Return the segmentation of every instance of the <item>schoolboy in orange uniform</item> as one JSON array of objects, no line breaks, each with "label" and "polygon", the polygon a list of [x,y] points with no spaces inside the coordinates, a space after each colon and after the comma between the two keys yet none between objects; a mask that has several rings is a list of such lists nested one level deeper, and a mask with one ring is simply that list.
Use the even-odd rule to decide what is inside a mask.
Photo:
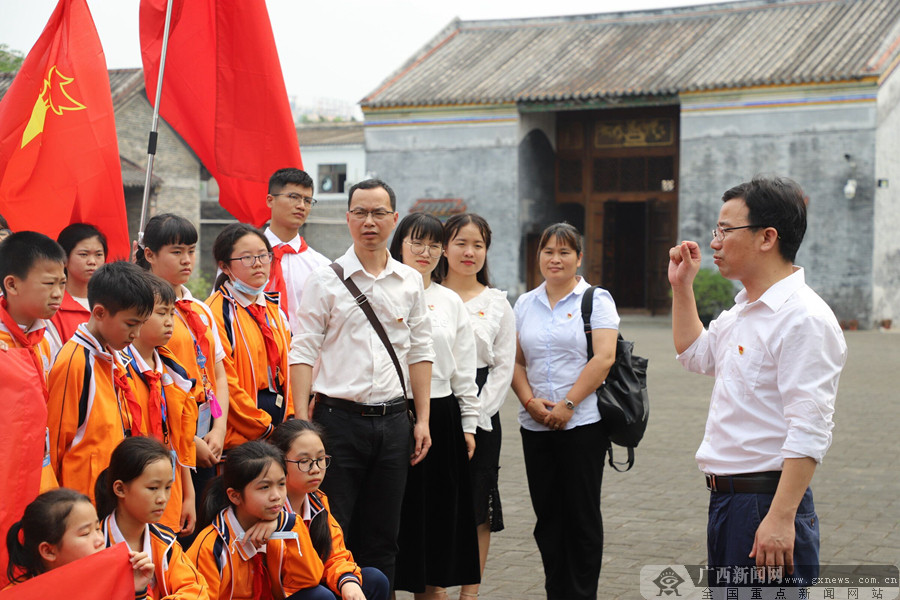
[{"label": "schoolboy in orange uniform", "polygon": [[128,381],[127,370],[118,353],[134,340],[153,309],[154,299],[153,289],[145,273],[135,265],[119,261],[103,265],[92,276],[88,285],[88,297],[91,310],[90,321],[79,326],[72,338],[63,346],[50,372],[49,383],[48,423],[50,434],[50,459],[60,485],[79,491],[94,500],[94,486],[99,473],[107,466],[112,451],[125,437],[146,433],[140,406]]},{"label": "schoolboy in orange uniform", "polygon": [[154,310],[141,329],[140,335],[123,352],[130,384],[140,405],[146,433],[164,444],[173,454],[174,466],[174,481],[165,511],[159,522],[176,532],[191,534],[196,522],[196,505],[190,470],[196,466],[196,448],[194,442],[198,412],[196,399],[202,389],[165,345],[172,336],[176,297],[171,285],[158,277],[148,273],[155,296]]},{"label": "schoolboy in orange uniform", "polygon": [[[9,348],[24,348],[28,350],[34,367],[34,377],[39,380],[46,401],[48,394],[47,378],[53,358],[49,342],[45,336],[46,328],[62,302],[66,279],[64,268],[65,256],[63,249],[52,239],[38,232],[25,231],[12,234],[0,244],[0,289],[4,293],[0,303],[0,341]],[[40,487],[40,493],[57,487],[57,482],[49,463],[49,447],[45,445]],[[36,405],[28,408],[36,410],[35,417],[42,429],[46,428],[46,407]]]}]

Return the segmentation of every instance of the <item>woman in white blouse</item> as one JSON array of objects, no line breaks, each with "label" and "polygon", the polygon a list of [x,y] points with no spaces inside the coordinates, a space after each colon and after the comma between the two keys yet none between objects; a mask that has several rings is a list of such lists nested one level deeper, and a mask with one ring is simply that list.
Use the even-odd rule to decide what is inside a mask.
[{"label": "woman in white blouse", "polygon": [[[515,357],[515,320],[505,292],[491,287],[488,275],[487,252],[491,243],[491,230],[487,222],[479,215],[467,213],[453,216],[444,225],[444,254],[446,259],[441,266],[441,283],[458,294],[463,301],[474,330],[477,355],[477,381],[481,405],[475,438],[476,450],[470,464],[479,544],[481,574],[486,563],[491,533],[504,529],[498,485],[499,460],[502,435],[499,412],[507,394],[512,379]],[[460,598],[477,598],[479,585],[461,587]]]},{"label": "woman in white blouse", "polygon": [[476,447],[475,435],[480,405],[475,380],[476,366],[475,337],[464,306],[457,294],[432,281],[432,274],[442,253],[443,226],[436,217],[422,213],[412,213],[399,223],[390,247],[392,257],[422,273],[426,302],[431,321],[435,358],[432,368],[430,428],[433,446],[421,464],[410,467],[402,508],[395,588],[414,592],[417,600],[446,598],[445,587],[476,584],[480,581],[479,556],[469,468],[469,461]]},{"label": "woman in white blouse", "polygon": [[574,600],[596,598],[602,558],[603,534],[600,505],[604,452],[609,443],[600,421],[595,392],[602,383],[614,361],[619,320],[613,299],[606,290],[599,288],[594,292],[591,325],[593,357],[589,362],[581,312],[582,297],[590,285],[576,273],[582,261],[582,240],[577,230],[567,223],[557,223],[544,230],[539,245],[539,266],[545,281],[537,288],[519,297],[515,309],[518,338],[513,388],[521,404],[519,417],[530,496],[537,519],[534,534],[543,561],[547,598]]}]

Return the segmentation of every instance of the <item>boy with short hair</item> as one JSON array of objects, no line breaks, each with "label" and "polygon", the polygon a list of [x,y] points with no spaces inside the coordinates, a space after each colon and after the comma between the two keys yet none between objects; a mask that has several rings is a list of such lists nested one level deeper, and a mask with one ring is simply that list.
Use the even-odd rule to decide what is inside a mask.
[{"label": "boy with short hair", "polygon": [[190,535],[196,522],[196,507],[190,469],[196,465],[196,447],[194,443],[198,413],[197,396],[204,394],[166,345],[171,337],[174,329],[176,295],[171,285],[157,276],[146,273],[154,292],[154,307],[138,336],[123,352],[129,380],[141,410],[146,435],[154,437],[171,449],[176,462],[175,475],[170,498],[160,522],[174,531]]},{"label": "boy with short hair", "polygon": [[80,492],[94,499],[94,486],[99,473],[108,465],[112,450],[126,437],[146,432],[139,404],[131,388],[119,353],[135,339],[154,307],[153,290],[145,272],[138,266],[120,261],[106,264],[94,273],[88,285],[88,297],[91,313],[89,321],[79,326],[72,338],[63,346],[50,372],[49,383],[48,424],[50,432],[50,459],[60,485]]},{"label": "boy with short hair", "polygon": [[314,183],[309,174],[297,168],[284,168],[273,173],[269,181],[266,202],[271,211],[270,222],[264,233],[272,246],[274,258],[269,281],[265,290],[280,292],[279,305],[288,318],[292,331],[297,332],[297,312],[307,277],[317,268],[328,265],[331,261],[310,247],[299,234],[299,228],[304,225],[316,201],[313,197]]}]

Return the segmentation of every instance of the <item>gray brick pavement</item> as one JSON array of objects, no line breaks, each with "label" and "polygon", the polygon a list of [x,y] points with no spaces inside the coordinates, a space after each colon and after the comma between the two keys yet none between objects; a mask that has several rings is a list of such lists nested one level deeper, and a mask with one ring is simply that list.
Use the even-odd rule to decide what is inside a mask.
[{"label": "gray brick pavement", "polygon": [[[632,470],[623,474],[607,469],[604,474],[602,505],[605,539],[599,598],[640,599],[638,584],[641,566],[649,564],[704,564],[707,491],[693,457],[702,435],[713,379],[684,372],[674,358],[669,319],[625,317],[620,328],[624,336],[636,341],[636,352],[650,359],[651,420]],[[896,463],[900,453],[896,424],[900,421],[900,404],[897,397],[900,380],[900,335],[889,332],[846,332],[850,355],[839,388],[833,445],[812,481],[821,527],[823,564],[900,564],[900,472]],[[535,524],[528,494],[516,416],[517,403],[511,394],[501,412],[505,436],[501,461],[500,484],[506,530],[494,535],[480,598],[491,600],[544,598],[541,560],[530,531]],[[397,593],[398,600],[408,600],[412,595]]]}]

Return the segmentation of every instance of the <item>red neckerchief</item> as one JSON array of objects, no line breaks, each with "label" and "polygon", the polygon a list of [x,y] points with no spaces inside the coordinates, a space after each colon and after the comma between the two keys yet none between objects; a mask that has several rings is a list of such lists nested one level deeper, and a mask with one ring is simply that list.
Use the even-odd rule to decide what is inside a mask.
[{"label": "red neckerchief", "polygon": [[43,366],[43,360],[38,349],[38,347],[44,336],[45,328],[41,328],[27,333],[23,332],[19,325],[8,312],[8,300],[4,297],[0,299],[0,319],[15,341],[22,347],[28,349],[35,367],[41,380],[45,401],[49,401],[49,392]]},{"label": "red neckerchief", "polygon": [[215,357],[211,355],[209,342],[206,336],[207,328],[198,314],[191,308],[192,302],[189,300],[178,300],[175,304],[177,309],[180,311],[188,327],[191,331],[201,351],[208,361],[214,361]]},{"label": "red neckerchief", "polygon": [[165,443],[162,425],[162,404],[164,401],[162,394],[161,379],[162,375],[154,370],[147,370],[141,374],[146,381],[150,391],[148,407],[148,417],[149,421],[148,434]]},{"label": "red neckerchief", "polygon": [[257,323],[264,338],[267,358],[270,371],[272,374],[273,380],[276,384],[281,383],[279,375],[281,362],[280,353],[273,332],[266,319],[266,312],[264,306],[255,303],[246,307],[249,313]]},{"label": "red neckerchief", "polygon": [[[289,303],[287,294],[286,283],[283,274],[282,259],[285,254],[299,254],[290,244],[284,243],[277,246],[273,249],[273,260],[271,270],[269,283],[267,287],[267,291],[275,291],[279,293],[280,299],[280,304],[286,314],[289,314]],[[301,251],[306,249],[301,246]]]},{"label": "red neckerchief", "polygon": [[125,371],[117,367],[114,360],[113,368],[113,372],[115,388],[123,395],[126,401],[131,423],[131,431],[132,435],[141,435],[143,430],[142,427],[142,418],[140,406],[131,388]]},{"label": "red neckerchief", "polygon": [[273,600],[273,596],[270,583],[268,579],[267,569],[261,552],[257,552],[251,559],[253,570],[253,596],[254,600]]}]

